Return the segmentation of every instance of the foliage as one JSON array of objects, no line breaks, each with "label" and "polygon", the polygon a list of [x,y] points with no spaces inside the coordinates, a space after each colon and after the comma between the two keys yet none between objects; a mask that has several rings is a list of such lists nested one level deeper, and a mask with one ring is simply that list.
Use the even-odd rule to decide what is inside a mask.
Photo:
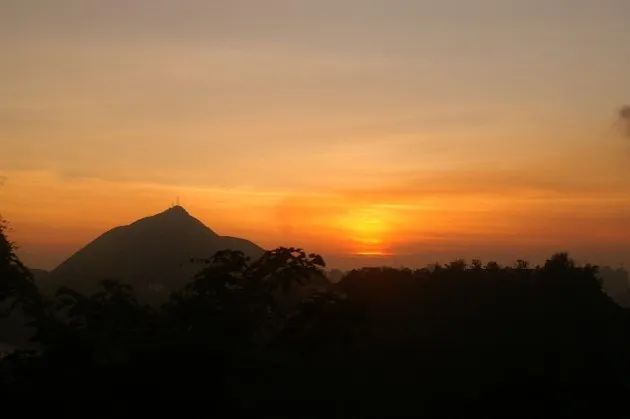
[{"label": "foliage", "polygon": [[[486,416],[603,416],[603,409],[621,412],[630,386],[630,316],[603,293],[593,265],[579,266],[565,254],[555,254],[542,266],[532,267],[521,259],[512,266],[461,260],[420,269],[366,268],[350,271],[338,282],[321,289],[312,285],[323,278],[324,259],[296,248],[279,248],[265,253],[259,260],[249,261],[241,252],[221,251],[206,260],[194,280],[173,293],[167,303],[157,308],[138,303],[131,288],[114,281],[102,281],[100,292],[87,296],[64,287],[51,302],[36,299],[31,276],[16,258],[11,245],[2,234],[3,256],[1,263],[3,299],[36,302],[40,308],[31,312],[41,350],[35,353],[17,352],[0,362],[1,390],[15,397],[55,397],[70,394],[80,398],[170,397],[211,399],[218,406],[232,409],[254,405],[272,408],[280,401],[312,401],[314,407],[328,406],[321,401],[334,401],[338,413],[360,406],[371,415],[459,416],[479,410]],[[287,304],[293,295],[298,303]]]},{"label": "foliage", "polygon": [[39,309],[41,301],[31,273],[19,260],[15,253],[15,245],[6,238],[7,223],[0,218],[0,317],[9,315],[15,308],[19,307],[31,314],[36,314],[35,311]]}]

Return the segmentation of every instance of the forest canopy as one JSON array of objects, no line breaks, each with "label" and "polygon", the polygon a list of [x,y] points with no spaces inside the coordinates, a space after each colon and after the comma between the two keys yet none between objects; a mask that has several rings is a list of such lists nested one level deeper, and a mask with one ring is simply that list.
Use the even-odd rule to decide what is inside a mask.
[{"label": "forest canopy", "polygon": [[1,391],[7,396],[21,398],[77,397],[94,399],[162,397],[211,399],[218,406],[233,409],[261,408],[273,411],[292,402],[312,402],[315,409],[330,406],[337,411],[383,415],[408,414],[432,416],[483,410],[488,415],[554,413],[571,415],[621,409],[630,385],[629,312],[615,304],[602,290],[595,266],[579,266],[564,252],[551,256],[543,266],[530,267],[524,260],[511,266],[462,260],[421,269],[367,268],[352,270],[334,284],[326,280],[323,257],[295,248],[277,248],[252,261],[239,251],[220,251],[205,260],[194,280],[173,291],[167,301],[159,306],[140,303],[131,286],[110,279],[101,281],[99,291],[88,295],[63,286],[53,297],[42,296],[29,272],[20,262],[2,228],[0,238],[0,297],[5,316],[21,309],[35,332],[32,339],[37,349],[17,350],[4,356],[0,364]]}]

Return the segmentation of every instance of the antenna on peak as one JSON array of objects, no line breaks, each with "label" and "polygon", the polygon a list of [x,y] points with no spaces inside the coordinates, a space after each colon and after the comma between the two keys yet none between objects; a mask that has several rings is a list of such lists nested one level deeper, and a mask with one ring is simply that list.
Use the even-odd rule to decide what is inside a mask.
[{"label": "antenna on peak", "polygon": [[178,195],[176,201],[176,206],[180,206],[180,198]]}]

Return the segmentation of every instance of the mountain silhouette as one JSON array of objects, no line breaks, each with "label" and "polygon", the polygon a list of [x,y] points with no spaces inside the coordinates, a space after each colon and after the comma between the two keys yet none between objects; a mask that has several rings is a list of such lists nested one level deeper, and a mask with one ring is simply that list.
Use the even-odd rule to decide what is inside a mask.
[{"label": "mountain silhouette", "polygon": [[207,258],[219,250],[237,250],[252,258],[258,258],[264,250],[248,240],[219,235],[192,216],[182,206],[175,206],[159,214],[141,219],[129,225],[117,227],[105,233],[73,255],[51,272],[46,281],[52,284],[70,285],[80,289],[92,288],[99,281],[105,279],[114,279],[130,284],[139,291],[150,289],[159,292],[181,285],[191,278],[202,267],[191,259]]}]

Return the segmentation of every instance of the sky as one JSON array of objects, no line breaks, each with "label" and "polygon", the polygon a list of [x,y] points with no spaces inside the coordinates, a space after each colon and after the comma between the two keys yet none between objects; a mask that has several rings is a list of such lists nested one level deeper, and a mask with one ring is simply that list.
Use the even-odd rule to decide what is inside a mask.
[{"label": "sky", "polygon": [[245,237],[267,248],[290,244],[323,254],[331,266],[390,265],[417,266],[461,257],[511,262],[521,257],[538,263],[555,251],[568,251],[581,261],[617,266],[630,261],[630,119],[622,111],[630,102],[630,3],[626,0],[416,0],[294,0],[137,1],[2,0],[0,11],[0,215],[10,223],[10,236],[27,266],[50,269],[106,230],[167,209],[178,197],[190,213],[221,234]]}]

